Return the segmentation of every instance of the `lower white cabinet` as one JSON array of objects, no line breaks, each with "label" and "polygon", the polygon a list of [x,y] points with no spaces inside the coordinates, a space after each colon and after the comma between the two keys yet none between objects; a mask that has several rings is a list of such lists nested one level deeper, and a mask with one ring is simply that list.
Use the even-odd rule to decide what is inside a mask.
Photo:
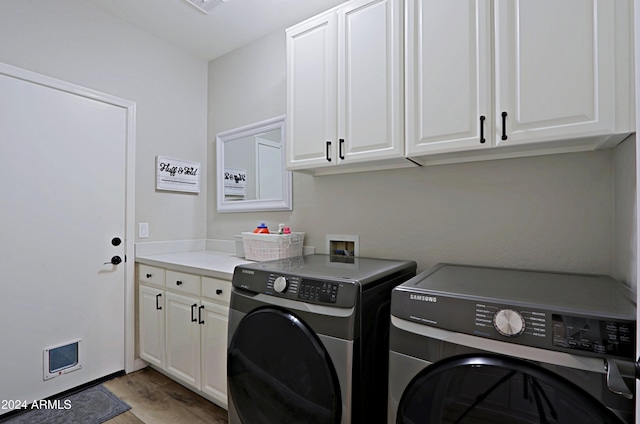
[{"label": "lower white cabinet", "polygon": [[[226,356],[227,352],[227,331],[231,282],[208,277],[155,268],[140,264],[139,269],[139,352],[141,358],[166,375],[206,397],[222,407],[227,408]],[[147,275],[155,276],[156,281],[151,281]],[[163,282],[166,274],[166,286]],[[163,278],[157,279],[161,273]]]},{"label": "lower white cabinet", "polygon": [[201,390],[212,398],[217,399],[226,406],[227,404],[227,379],[226,370],[227,356],[228,306],[225,306],[211,302],[203,301],[201,306],[202,310],[202,316],[204,323],[201,329],[201,353],[202,357],[201,366],[201,373],[202,379],[201,386]]},{"label": "lower white cabinet", "polygon": [[139,356],[149,363],[157,367],[164,368],[165,327],[165,316],[164,303],[165,291],[152,286],[140,285],[138,302],[139,310]]},{"label": "lower white cabinet", "polygon": [[201,336],[201,330],[198,318],[198,310],[200,299],[170,292],[166,292],[166,310],[165,314],[166,332],[165,344],[166,354],[165,371],[195,389],[200,390],[201,374],[200,358]]}]

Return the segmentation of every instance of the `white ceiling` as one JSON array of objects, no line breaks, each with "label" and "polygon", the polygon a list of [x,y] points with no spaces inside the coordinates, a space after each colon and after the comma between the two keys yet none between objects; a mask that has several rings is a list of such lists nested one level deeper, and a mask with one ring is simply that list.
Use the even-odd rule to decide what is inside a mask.
[{"label": "white ceiling", "polygon": [[231,0],[214,7],[207,15],[184,0],[84,0],[89,3],[150,33],[207,60],[211,60],[280,28],[287,27],[341,3],[346,0]]}]

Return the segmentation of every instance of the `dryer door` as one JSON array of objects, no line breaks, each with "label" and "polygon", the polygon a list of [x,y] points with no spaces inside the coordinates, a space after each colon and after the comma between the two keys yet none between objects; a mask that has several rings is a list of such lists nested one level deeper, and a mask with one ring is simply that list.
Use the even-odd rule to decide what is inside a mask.
[{"label": "dryer door", "polygon": [[239,417],[244,424],[303,423],[333,424],[341,421],[341,399],[336,372],[327,352],[314,332],[303,322],[290,312],[270,307],[254,310],[243,318],[233,336],[228,353],[228,379],[229,391]]},{"label": "dryer door", "polygon": [[405,424],[414,423],[523,423],[565,423],[569,424],[610,423],[620,424],[624,422],[587,392],[562,377],[532,363],[512,358],[488,354],[456,356],[427,367],[410,382],[401,399],[396,422]]}]

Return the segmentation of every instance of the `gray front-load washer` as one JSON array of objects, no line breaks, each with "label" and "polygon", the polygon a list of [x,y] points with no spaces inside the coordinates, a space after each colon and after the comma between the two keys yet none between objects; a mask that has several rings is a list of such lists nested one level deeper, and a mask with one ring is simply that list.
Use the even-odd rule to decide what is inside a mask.
[{"label": "gray front-load washer", "polygon": [[635,297],[628,287],[608,276],[544,272],[444,264],[440,264],[395,288],[392,293],[389,376],[388,423],[589,423],[634,423],[636,310]]},{"label": "gray front-load washer", "polygon": [[230,424],[318,423],[330,424],[384,423],[386,416],[388,357],[388,338],[391,289],[416,275],[416,262],[407,261],[321,255],[309,255],[300,257],[242,265],[235,268],[232,284],[229,322],[228,371],[228,403]]}]

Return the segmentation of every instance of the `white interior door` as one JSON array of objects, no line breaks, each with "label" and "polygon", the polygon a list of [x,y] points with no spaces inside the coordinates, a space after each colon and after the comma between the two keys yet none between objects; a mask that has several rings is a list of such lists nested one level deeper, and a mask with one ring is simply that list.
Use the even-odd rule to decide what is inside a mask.
[{"label": "white interior door", "polygon": [[[0,393],[4,399],[41,399],[124,369],[125,344],[125,262],[115,266],[109,262],[116,255],[125,260],[125,197],[127,149],[127,109],[98,100],[0,73],[0,193],[3,205],[0,223],[0,268],[3,277],[0,311],[2,350],[0,356]],[[78,363],[75,370],[45,380],[43,366],[46,361],[45,349],[78,341]],[[122,242],[116,246],[112,239],[118,237]]]}]

